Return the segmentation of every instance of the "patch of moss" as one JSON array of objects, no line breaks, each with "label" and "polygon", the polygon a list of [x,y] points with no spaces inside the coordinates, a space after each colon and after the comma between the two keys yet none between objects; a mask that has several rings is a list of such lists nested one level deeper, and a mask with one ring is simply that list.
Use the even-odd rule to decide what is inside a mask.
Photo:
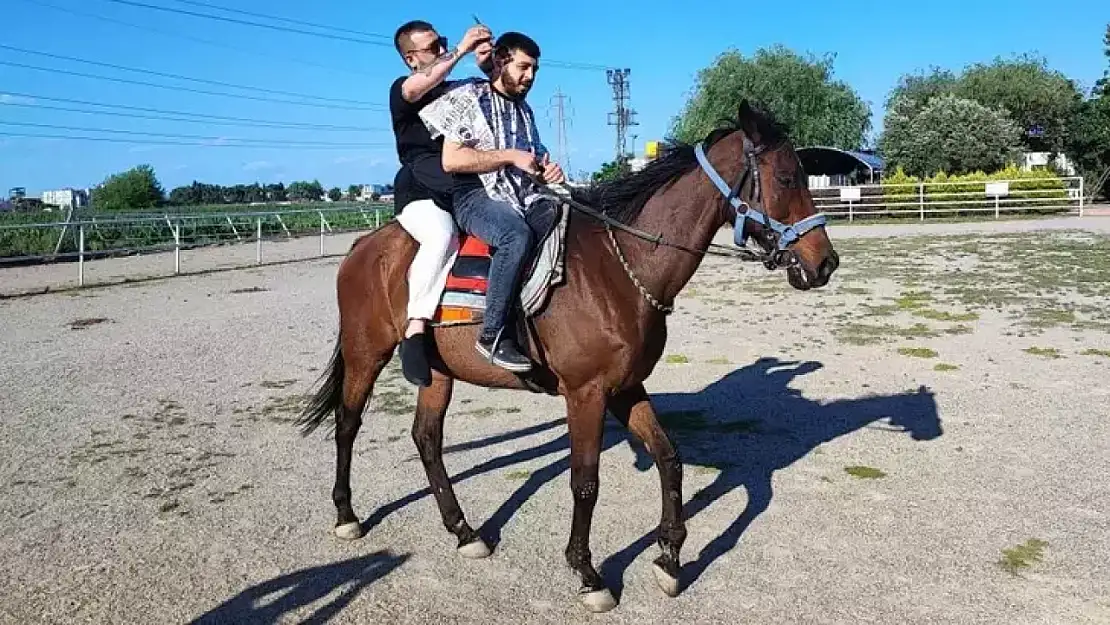
[{"label": "patch of moss", "polygon": [[672,354],[665,357],[665,362],[669,364],[685,364],[689,363],[689,358],[682,354]]},{"label": "patch of moss", "polygon": [[720,365],[728,365],[732,364],[728,358],[718,357],[707,360],[707,364]]},{"label": "patch of moss", "polygon": [[958,370],[959,366],[951,364],[945,363],[939,363],[934,366],[935,371],[945,372]]},{"label": "patch of moss", "polygon": [[1019,569],[1028,568],[1031,564],[1042,560],[1044,547],[1048,546],[1047,542],[1032,537],[1024,543],[1011,548],[1002,550],[1002,558],[997,562],[1001,567],[1012,574],[1016,574]]},{"label": "patch of moss", "polygon": [[505,478],[511,480],[523,480],[527,479],[531,476],[531,472],[526,470],[514,470],[506,473]]}]

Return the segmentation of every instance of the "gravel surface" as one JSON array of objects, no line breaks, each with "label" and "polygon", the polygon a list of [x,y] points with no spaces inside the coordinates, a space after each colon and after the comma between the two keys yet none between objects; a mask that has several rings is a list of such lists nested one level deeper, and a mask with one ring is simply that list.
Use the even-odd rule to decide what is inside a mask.
[{"label": "gravel surface", "polygon": [[[303,439],[291,424],[330,354],[337,325],[334,290],[336,258],[1,300],[0,441],[0,622],[9,623],[493,623],[1110,623],[1110,423],[1110,262],[1110,221],[1066,219],[1060,223],[938,224],[904,230],[906,226],[833,226],[843,268],[824,292],[796,293],[778,273],[710,258],[679,299],[664,360],[646,384],[686,463],[684,489],[688,516],[683,595],[669,600],[655,586],[650,569],[660,498],[657,473],[645,453],[613,422],[607,431],[591,545],[596,563],[620,595],[621,604],[608,615],[588,615],[574,600],[575,581],[562,559],[572,512],[561,399],[459,385],[446,423],[447,466],[468,519],[500,542],[486,561],[461,560],[441,522],[409,433],[414,395],[392,364],[380,383],[356,445],[353,478],[356,511],[373,526],[362,540],[347,543],[332,537],[334,441],[323,431]],[[0,280],[26,280],[25,269],[8,269]]]}]

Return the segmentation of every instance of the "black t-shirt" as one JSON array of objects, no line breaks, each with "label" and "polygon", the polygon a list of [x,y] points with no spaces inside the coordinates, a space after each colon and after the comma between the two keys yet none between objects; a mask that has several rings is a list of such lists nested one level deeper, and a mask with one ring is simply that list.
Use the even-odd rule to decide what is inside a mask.
[{"label": "black t-shirt", "polygon": [[433,140],[419,115],[420,110],[439,96],[448,86],[443,82],[416,102],[411,103],[402,98],[401,85],[407,77],[400,77],[393,82],[390,91],[390,109],[397,150],[401,168],[394,180],[395,209],[399,214],[406,204],[415,200],[430,199],[445,210],[451,210],[451,198],[454,187],[454,178],[442,169],[442,153],[443,137]]}]

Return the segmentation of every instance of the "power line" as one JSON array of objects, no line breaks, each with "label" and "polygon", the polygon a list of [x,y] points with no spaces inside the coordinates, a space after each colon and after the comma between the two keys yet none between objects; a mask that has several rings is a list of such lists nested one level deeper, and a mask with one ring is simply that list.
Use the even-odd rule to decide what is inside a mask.
[{"label": "power line", "polygon": [[191,77],[175,74],[142,69],[49,53],[0,44],[0,49],[10,50],[27,54],[109,68],[119,70],[211,85],[291,97],[296,97],[331,102],[380,107],[383,105],[369,102],[339,98],[334,98],[248,86]]},{"label": "power line", "polygon": [[[392,36],[376,33],[357,31],[275,16],[222,7],[208,3],[180,0],[176,1],[220,10],[278,21],[326,29],[332,31],[339,31],[355,33],[363,37],[369,37],[382,40],[376,41],[286,27],[198,12],[150,4],[133,0],[101,0],[107,2],[165,12],[180,14],[249,26],[322,38],[393,48]],[[605,71],[607,66],[597,64],[555,60],[545,61],[546,65],[572,70]]]},{"label": "power line", "polygon": [[[214,147],[253,148],[289,148],[289,145],[280,143],[268,144],[246,144],[224,143],[190,142],[163,140],[128,139],[111,137],[91,137],[34,133],[22,133],[0,132],[0,136],[11,137],[87,141],[128,144],[180,146]],[[298,149],[350,149],[350,146],[307,145],[305,146],[294,146]]]},{"label": "power line", "polygon": [[71,71],[54,68],[49,68],[0,60],[0,65],[4,65],[52,73],[69,75],[113,82],[165,89],[177,92],[185,92],[265,102],[330,109],[337,109],[361,111],[379,111],[379,109],[373,108],[306,102],[300,102],[240,94],[218,92],[179,86],[164,85],[155,83]]},{"label": "power line", "polygon": [[369,72],[362,71],[321,64],[301,59],[283,56],[276,56],[267,52],[262,52],[232,45],[226,43],[189,35],[173,31],[135,23],[106,16],[55,5],[41,0],[21,0],[27,3],[82,17],[125,26],[133,29],[147,31],[222,48],[271,60],[281,60],[286,62],[295,63],[315,68],[362,76],[372,76]]},{"label": "power line", "polygon": [[320,146],[353,148],[376,147],[382,147],[391,144],[383,143],[346,143],[319,141],[276,140],[203,136],[148,132],[127,130],[80,127],[63,125],[22,122],[0,121],[0,125],[40,128],[86,132],[98,132],[139,136],[159,137],[177,139],[191,139],[209,141],[232,141],[246,143],[276,143],[291,147],[306,146]]},{"label": "power line", "polygon": [[[170,115],[148,115],[140,113],[128,113],[113,111],[91,110],[68,107],[16,102],[0,102],[0,106],[14,106],[28,108],[111,116],[136,119],[146,119],[160,121],[171,121],[212,125],[321,131],[370,132],[383,131],[387,128],[348,126],[321,124],[272,122],[239,118],[222,119],[218,116],[205,116],[198,114],[184,113],[180,115],[196,115],[202,117],[210,117],[215,119],[195,119],[183,116]],[[38,95],[38,99],[54,100],[54,98],[44,98]],[[112,106],[107,105],[88,103],[97,106]],[[121,107],[125,108],[139,108],[137,107]],[[56,100],[68,101],[63,99]]]},{"label": "power line", "polygon": [[[107,2],[148,9],[203,18],[278,31],[311,36],[322,38],[372,45],[388,47],[393,48],[392,38],[388,37],[389,41],[378,41],[348,37],[341,35],[322,33],[288,27],[278,26],[257,22],[198,12],[155,5],[129,0],[102,0]],[[378,38],[382,35],[372,35]]]},{"label": "power line", "polygon": [[392,37],[388,35],[348,29],[340,27],[313,23],[308,21],[298,20],[258,13],[216,5],[211,3],[196,1],[198,0],[173,0],[181,4],[204,7],[236,14],[251,16],[286,23],[313,27],[340,32],[344,32],[367,37],[381,38],[392,42]]}]

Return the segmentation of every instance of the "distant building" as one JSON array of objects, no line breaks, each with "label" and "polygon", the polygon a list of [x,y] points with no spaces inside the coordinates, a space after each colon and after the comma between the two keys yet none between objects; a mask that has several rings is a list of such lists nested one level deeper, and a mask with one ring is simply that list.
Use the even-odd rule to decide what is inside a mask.
[{"label": "distant building", "polygon": [[66,188],[59,190],[45,191],[42,195],[42,204],[66,209],[87,207],[89,203],[89,195],[87,191],[79,189]]}]

